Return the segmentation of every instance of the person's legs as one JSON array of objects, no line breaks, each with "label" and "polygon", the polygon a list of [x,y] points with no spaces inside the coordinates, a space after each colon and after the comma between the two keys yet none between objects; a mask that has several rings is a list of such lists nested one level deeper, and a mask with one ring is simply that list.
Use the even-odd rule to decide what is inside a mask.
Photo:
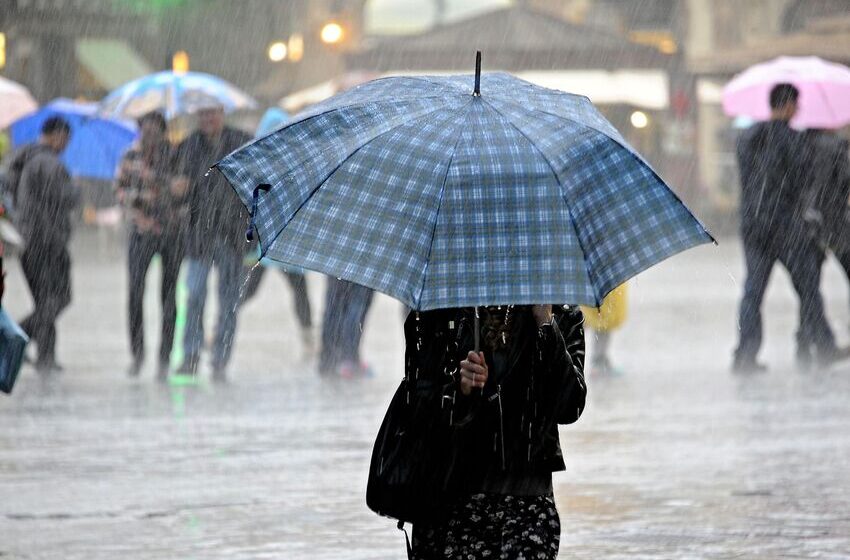
[{"label": "person's legs", "polygon": [[839,263],[844,271],[845,275],[850,283],[850,250],[839,249],[839,250],[834,251],[834,254]]},{"label": "person's legs", "polygon": [[756,367],[756,358],[762,342],[762,328],[761,307],[764,295],[776,257],[767,247],[760,243],[744,238],[743,243],[747,276],[744,289],[744,293],[739,310],[739,343],[735,353],[733,368],[741,370],[752,369]]},{"label": "person's legs", "polygon": [[184,336],[184,362],[181,370],[194,375],[197,371],[204,337],[203,320],[204,311],[207,294],[207,282],[211,266],[209,262],[195,259],[187,259],[188,266],[187,271],[187,285],[188,295],[186,324]]},{"label": "person's legs", "polygon": [[609,351],[612,333],[607,330],[594,331],[594,343],[591,364],[591,373],[600,374],[607,374],[612,372],[612,368],[609,357]]},{"label": "person's legs", "polygon": [[55,363],[55,352],[56,334],[55,323],[58,317],[70,302],[71,295],[70,274],[70,258],[65,248],[45,247],[27,247],[21,256],[21,264],[23,272],[29,286],[34,303],[34,308],[31,314],[21,322],[21,327],[38,346],[38,365],[42,367],[53,367]]},{"label": "person's legs", "polygon": [[29,337],[34,342],[40,347],[41,343],[39,339],[40,335],[38,328],[39,313],[45,297],[44,288],[46,284],[42,279],[42,264],[35,248],[28,248],[20,255],[20,262],[22,270],[33,300],[33,309],[29,315],[20,321],[20,325],[22,329]]},{"label": "person's legs", "polygon": [[129,286],[128,309],[129,331],[133,363],[130,371],[131,375],[137,375],[144,358],[144,335],[143,304],[146,274],[156,249],[155,240],[149,236],[142,235],[134,231],[130,234],[128,246],[128,276]]},{"label": "person's legs", "polygon": [[243,305],[255,296],[258,290],[267,267],[261,266],[245,267],[246,279],[244,289],[241,290],[239,305]]},{"label": "person's legs", "polygon": [[339,344],[344,317],[344,312],[350,283],[331,276],[327,276],[326,292],[321,335],[321,347],[318,366],[319,373],[324,374],[332,373],[342,359]]},{"label": "person's legs", "polygon": [[829,360],[835,355],[836,349],[834,336],[825,316],[822,297],[820,290],[821,267],[823,262],[822,253],[808,243],[803,243],[790,247],[784,251],[780,259],[783,264],[788,270],[794,287],[800,301],[800,328],[797,334],[799,348],[807,349],[813,346],[816,350],[819,358]]},{"label": "person's legs", "polygon": [[219,314],[212,359],[212,367],[217,378],[223,378],[225,369],[230,360],[237,324],[237,317],[241,283],[244,279],[241,253],[227,247],[221,247],[216,256],[216,265],[218,273],[218,280]]},{"label": "person's legs", "polygon": [[312,327],[312,316],[308,293],[306,278],[304,274],[284,271],[283,274],[292,288],[297,318],[302,329],[308,329]]},{"label": "person's legs", "polygon": [[340,338],[338,343],[341,361],[350,362],[354,366],[359,368],[360,362],[360,346],[366,315],[373,299],[373,290],[353,283],[349,285],[348,296],[344,305],[340,327]]},{"label": "person's legs", "polygon": [[162,266],[161,300],[162,310],[162,322],[158,372],[160,377],[167,375],[170,356],[172,351],[177,312],[176,297],[176,291],[183,254],[183,242],[176,236],[163,236],[160,240],[159,252],[161,256]]}]

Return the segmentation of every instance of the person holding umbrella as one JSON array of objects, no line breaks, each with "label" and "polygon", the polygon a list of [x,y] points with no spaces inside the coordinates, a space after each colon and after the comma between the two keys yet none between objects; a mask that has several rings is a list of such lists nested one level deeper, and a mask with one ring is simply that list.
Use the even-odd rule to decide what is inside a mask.
[{"label": "person holding umbrella", "polygon": [[582,315],[574,305],[598,306],[608,293],[636,274],[673,255],[713,239],[660,178],[586,98],[533,85],[504,73],[481,75],[478,52],[475,76],[410,76],[379,79],[354,88],[320,104],[271,135],[238,150],[216,165],[251,210],[250,235],[257,234],[266,257],[340,278],[395,297],[412,310],[405,324],[405,375],[393,397],[375,441],[365,502],[377,513],[413,524],[414,544],[408,551],[413,558],[480,558],[479,548],[495,558],[556,558],[559,521],[549,492],[552,472],[562,467],[556,424],[576,421],[584,407]]},{"label": "person holding umbrella", "polygon": [[251,136],[224,125],[224,106],[214,103],[202,106],[198,112],[199,128],[181,143],[177,150],[176,178],[173,192],[178,196],[186,195],[188,203],[189,214],[186,249],[188,264],[187,282],[189,295],[187,307],[187,320],[184,341],[184,361],[180,372],[194,376],[199,368],[200,354],[204,339],[203,318],[207,294],[207,283],[210,271],[214,265],[218,272],[219,315],[212,350],[213,379],[220,382],[226,379],[225,370],[230,358],[236,329],[240,285],[244,279],[243,264],[245,241],[244,230],[247,219],[245,208],[228,184],[217,174],[207,174],[209,168],[218,160],[250,140]]},{"label": "person holding umbrella", "polygon": [[805,228],[806,188],[810,179],[803,137],[788,125],[797,112],[799,92],[791,83],[775,85],[770,92],[771,120],[754,125],[743,134],[738,142],[737,155],[741,178],[741,229],[747,276],[739,312],[739,342],[734,354],[733,371],[742,373],[765,370],[766,366],[756,360],[762,339],[761,305],[773,266],[778,261],[787,269],[800,301],[800,318],[797,336],[797,359],[804,367],[812,361],[812,351],[820,364],[827,365],[847,356],[847,350],[838,348],[825,316],[820,288],[821,255]]},{"label": "person holding umbrella", "polygon": [[[452,481],[443,506],[433,515],[413,521],[412,559],[491,557],[557,558],[560,536],[560,523],[552,488],[552,472],[565,469],[558,434],[558,425],[574,423],[585,408],[583,316],[577,306],[521,305],[411,312],[405,324],[407,377],[420,379],[423,387],[433,387],[436,402],[445,394],[454,394],[454,430],[443,470]],[[445,437],[443,430],[426,434],[427,427],[413,436],[438,449],[442,446],[433,439]],[[482,351],[475,351],[475,313],[481,314],[478,333]],[[430,415],[443,416],[443,407],[435,407]],[[421,426],[430,426],[434,420],[420,417]],[[445,386],[447,365],[454,378]],[[421,393],[417,399],[430,399]]]},{"label": "person holding umbrella", "polygon": [[176,314],[176,289],[179,271],[183,256],[184,240],[183,232],[186,219],[185,196],[176,196],[171,192],[172,148],[166,137],[167,122],[160,112],[150,112],[139,119],[140,138],[124,155],[120,164],[115,184],[116,197],[125,207],[130,223],[128,250],[129,282],[128,314],[130,339],[133,361],[129,370],[130,377],[138,376],[144,360],[144,338],[143,305],[146,273],[155,254],[161,256],[162,272],[161,296],[162,320],[157,378],[161,380],[167,378],[175,328]]}]

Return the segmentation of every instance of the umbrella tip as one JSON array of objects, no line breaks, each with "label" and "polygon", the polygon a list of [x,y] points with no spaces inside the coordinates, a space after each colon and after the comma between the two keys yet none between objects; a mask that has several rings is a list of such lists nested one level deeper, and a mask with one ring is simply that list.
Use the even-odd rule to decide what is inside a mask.
[{"label": "umbrella tip", "polygon": [[475,82],[473,96],[480,96],[480,86],[481,64],[481,51],[476,51]]}]

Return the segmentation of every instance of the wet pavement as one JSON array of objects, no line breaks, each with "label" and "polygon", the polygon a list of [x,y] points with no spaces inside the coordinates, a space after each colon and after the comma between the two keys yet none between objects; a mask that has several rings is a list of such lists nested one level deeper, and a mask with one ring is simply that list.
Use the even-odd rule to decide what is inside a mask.
[{"label": "wet pavement", "polygon": [[[362,380],[320,379],[302,357],[288,284],[278,275],[268,274],[257,298],[244,308],[228,385],[203,382],[195,386],[156,384],[151,363],[138,380],[127,379],[128,347],[125,325],[125,269],[123,251],[114,234],[88,232],[75,240],[74,302],[59,323],[59,356],[67,370],[45,378],[26,368],[12,396],[0,399],[0,559],[383,559],[404,557],[404,541],[393,522],[370,513],[363,500],[372,441],[402,368],[401,307],[389,298],[378,297],[366,323],[365,354],[376,375]],[[850,365],[803,373],[794,366],[793,334],[797,309],[787,275],[776,270],[767,298],[764,358],[772,370],[762,375],[734,376],[728,368],[735,335],[735,309],[742,279],[739,246],[733,239],[715,247],[700,248],[649,271],[630,285],[630,320],[614,341],[613,355],[624,375],[614,377],[589,376],[590,403],[580,423],[561,430],[568,471],[554,477],[562,524],[561,557],[582,559],[759,558],[850,558]],[[823,279],[828,312],[840,341],[848,341],[848,283],[831,261]],[[11,262],[5,307],[18,318],[30,308],[17,265]],[[146,311],[150,319],[157,317],[158,278],[151,274]],[[310,296],[320,308],[324,281],[313,275]],[[148,353],[154,356],[158,340],[155,321],[149,321]]]}]

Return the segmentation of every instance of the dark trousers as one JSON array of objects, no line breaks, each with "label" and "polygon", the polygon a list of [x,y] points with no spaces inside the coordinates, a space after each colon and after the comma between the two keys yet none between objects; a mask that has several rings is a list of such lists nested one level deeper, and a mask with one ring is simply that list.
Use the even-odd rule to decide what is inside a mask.
[{"label": "dark trousers", "polygon": [[360,285],[328,276],[327,283],[326,302],[323,320],[321,340],[322,348],[320,353],[318,366],[321,373],[330,373],[344,361],[359,363],[360,359],[359,351],[364,321],[373,297],[373,291]]},{"label": "dark trousers", "polygon": [[162,319],[159,358],[160,365],[167,365],[172,350],[176,319],[176,293],[179,271],[183,255],[183,241],[176,235],[163,235],[145,234],[134,231],[130,234],[128,249],[129,289],[128,312],[131,349],[134,361],[139,364],[143,361],[145,353],[143,304],[146,282],[146,276],[154,255],[159,254],[161,258],[162,271],[161,292]]},{"label": "dark trousers", "polygon": [[71,302],[70,256],[65,246],[57,247],[30,245],[22,254],[20,259],[22,268],[34,302],[33,312],[20,323],[21,328],[38,346],[38,365],[52,365],[55,361],[56,331],[55,324],[60,314]]},{"label": "dark trousers", "polygon": [[[305,275],[300,273],[281,270],[282,275],[285,277],[293,291],[294,304],[298,321],[301,327],[306,329],[312,327],[312,314],[309,300]],[[266,266],[259,266],[249,269],[247,282],[242,294],[240,304],[243,304],[255,296],[263,277],[268,269]]]},{"label": "dark trousers", "polygon": [[834,337],[825,317],[822,297],[820,291],[821,266],[823,259],[822,252],[814,243],[801,239],[794,243],[771,243],[745,236],[743,240],[747,277],[739,314],[740,339],[735,358],[739,363],[754,362],[762,341],[762,324],[761,309],[763,298],[774,265],[777,261],[787,269],[800,302],[800,320],[797,334],[798,354],[807,354],[813,347],[820,353],[827,354],[835,350]]},{"label": "dark trousers", "polygon": [[850,250],[835,250],[833,253],[836,258],[844,271],[844,272],[850,282]]}]

